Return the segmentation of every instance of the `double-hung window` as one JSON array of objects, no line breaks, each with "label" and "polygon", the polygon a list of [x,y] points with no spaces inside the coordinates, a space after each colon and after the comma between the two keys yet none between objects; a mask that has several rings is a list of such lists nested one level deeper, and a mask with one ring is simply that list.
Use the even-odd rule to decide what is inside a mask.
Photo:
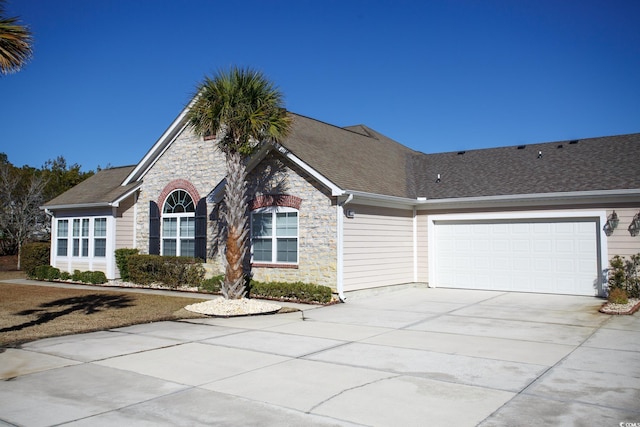
[{"label": "double-hung window", "polygon": [[72,249],[72,256],[77,257],[81,256],[84,257],[88,257],[89,253],[89,218],[83,218],[81,219],[73,219],[73,227],[72,234],[73,238]]},{"label": "double-hung window", "polygon": [[252,262],[257,263],[269,263],[294,264],[298,262],[298,211],[292,208],[284,207],[270,207],[258,209],[252,212],[251,217],[252,257]]},{"label": "double-hung window", "polygon": [[66,257],[68,254],[68,239],[69,225],[69,221],[65,219],[66,220],[58,220],[57,225],[57,248],[56,255],[62,257]]},{"label": "double-hung window", "polygon": [[107,217],[89,217],[87,218],[80,218],[58,219],[57,224],[56,241],[57,247],[55,256],[64,257],[68,256],[81,258],[96,257],[106,257],[107,235]]},{"label": "double-hung window", "polygon": [[106,238],[107,218],[94,218],[94,257],[106,257]]},{"label": "double-hung window", "polygon": [[191,257],[195,256],[195,206],[192,198],[185,190],[176,190],[169,195],[163,206],[162,219],[162,255],[169,256],[186,256]]}]

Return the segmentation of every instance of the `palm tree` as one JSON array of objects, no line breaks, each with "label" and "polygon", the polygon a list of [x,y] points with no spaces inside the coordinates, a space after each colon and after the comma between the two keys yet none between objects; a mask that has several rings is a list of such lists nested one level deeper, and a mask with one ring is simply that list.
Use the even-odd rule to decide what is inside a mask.
[{"label": "palm tree", "polygon": [[283,107],[283,95],[262,73],[248,68],[233,67],[228,71],[220,71],[212,77],[207,77],[197,86],[197,93],[188,114],[189,123],[197,135],[207,137],[215,137],[216,146],[225,154],[227,173],[222,217],[223,227],[226,232],[225,263],[225,277],[221,286],[221,291],[226,299],[240,299],[246,295],[243,263],[247,249],[248,224],[246,214],[247,208],[245,159],[263,144],[278,141],[285,137],[291,127],[291,118]]},{"label": "palm tree", "polygon": [[31,56],[32,52],[31,48],[32,38],[31,33],[26,27],[19,25],[17,17],[8,18],[4,17],[5,11],[4,4],[6,0],[0,0],[0,74],[7,74],[18,71],[28,60]]}]

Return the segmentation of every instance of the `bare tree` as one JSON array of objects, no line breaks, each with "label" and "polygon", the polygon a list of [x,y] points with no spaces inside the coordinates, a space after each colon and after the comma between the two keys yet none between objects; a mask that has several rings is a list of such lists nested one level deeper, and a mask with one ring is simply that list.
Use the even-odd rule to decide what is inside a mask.
[{"label": "bare tree", "polygon": [[17,269],[20,270],[20,257],[23,244],[34,237],[39,232],[46,228],[46,216],[39,208],[43,201],[43,192],[47,181],[39,174],[31,174],[26,182],[21,180],[21,176],[9,164],[0,162],[0,229],[5,239],[9,239],[17,245],[18,259]]}]

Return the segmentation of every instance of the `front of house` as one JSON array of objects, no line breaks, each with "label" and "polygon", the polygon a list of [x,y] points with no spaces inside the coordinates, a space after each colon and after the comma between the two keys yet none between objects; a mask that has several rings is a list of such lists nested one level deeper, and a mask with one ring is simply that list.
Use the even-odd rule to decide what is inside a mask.
[{"label": "front of house", "polygon": [[[410,283],[427,283],[431,286],[584,295],[602,295],[604,271],[613,255],[626,256],[640,252],[640,237],[626,230],[640,211],[640,175],[636,165],[640,155],[640,134],[437,154],[418,153],[364,126],[341,128],[292,113],[293,131],[280,145],[266,145],[247,162],[250,205],[251,266],[255,279],[263,281],[302,281],[330,286],[341,295],[352,290]],[[222,272],[222,251],[218,215],[224,189],[225,167],[223,154],[216,149],[214,141],[195,136],[187,124],[185,109],[137,165],[104,170],[43,206],[52,217],[51,265],[64,270],[101,270],[111,279],[119,278],[113,251],[119,248],[137,248],[143,253],[200,257],[211,272]],[[614,230],[605,226],[615,210],[620,223]]]}]

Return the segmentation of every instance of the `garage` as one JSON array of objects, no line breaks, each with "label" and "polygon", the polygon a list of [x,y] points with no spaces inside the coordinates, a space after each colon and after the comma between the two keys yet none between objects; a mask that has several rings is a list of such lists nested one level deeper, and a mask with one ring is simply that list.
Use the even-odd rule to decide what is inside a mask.
[{"label": "garage", "polygon": [[429,256],[430,284],[441,287],[579,295],[598,295],[597,286],[600,268],[599,218],[594,216],[555,218],[519,218],[511,216],[494,218],[488,217],[466,219],[452,215],[431,218],[429,230],[430,250]]}]

